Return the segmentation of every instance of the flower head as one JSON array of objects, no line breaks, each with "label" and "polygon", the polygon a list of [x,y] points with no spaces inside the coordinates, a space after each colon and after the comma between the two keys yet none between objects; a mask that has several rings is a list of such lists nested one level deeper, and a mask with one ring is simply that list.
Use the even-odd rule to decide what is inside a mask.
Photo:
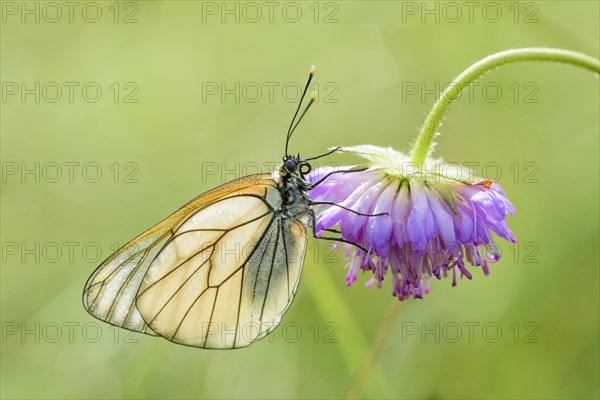
[{"label": "flower head", "polygon": [[[402,300],[410,297],[420,298],[428,291],[431,277],[439,278],[452,274],[454,286],[457,275],[472,279],[464,261],[482,268],[485,275],[489,273],[488,263],[495,263],[500,257],[491,232],[511,242],[516,242],[506,222],[507,213],[513,216],[515,209],[497,183],[468,176],[462,168],[429,158],[423,166],[416,166],[403,154],[389,148],[385,149],[372,146],[357,146],[341,150],[362,156],[370,162],[369,168],[345,167],[331,175],[309,193],[314,201],[335,202],[341,206],[321,206],[316,221],[317,233],[339,226],[342,238],[367,250],[345,244],[345,257],[350,258],[346,280],[348,286],[356,281],[358,271],[370,271],[374,274],[366,286],[370,286],[376,281],[379,288],[389,270],[393,281],[393,295]],[[324,176],[325,170],[314,171],[309,178],[314,183]],[[359,214],[380,214],[371,217]]]}]

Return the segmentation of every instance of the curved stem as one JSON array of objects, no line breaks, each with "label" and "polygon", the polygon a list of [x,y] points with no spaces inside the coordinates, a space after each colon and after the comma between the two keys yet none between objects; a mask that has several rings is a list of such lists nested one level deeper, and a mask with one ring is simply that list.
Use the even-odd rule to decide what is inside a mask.
[{"label": "curved stem", "polygon": [[566,50],[549,48],[523,48],[500,52],[484,58],[471,66],[454,79],[452,83],[446,87],[428,115],[422,127],[415,143],[411,151],[412,162],[420,166],[425,160],[429,152],[433,139],[446,111],[466,87],[484,74],[495,68],[508,64],[525,61],[547,61],[565,63],[580,67],[595,73],[600,74],[600,60],[581,53]]}]

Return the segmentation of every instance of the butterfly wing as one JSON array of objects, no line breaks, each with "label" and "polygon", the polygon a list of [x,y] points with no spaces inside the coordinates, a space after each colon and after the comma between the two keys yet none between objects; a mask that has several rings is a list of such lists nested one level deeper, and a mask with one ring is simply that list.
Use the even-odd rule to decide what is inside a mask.
[{"label": "butterfly wing", "polygon": [[91,314],[104,321],[125,328],[150,334],[157,334],[178,343],[207,348],[225,348],[244,347],[263,337],[275,328],[293,298],[299,280],[307,239],[306,220],[282,218],[277,207],[281,205],[281,196],[271,175],[261,174],[238,179],[197,197],[172,215],[127,244],[103,263],[89,279],[84,291],[84,305]]},{"label": "butterfly wing", "polygon": [[148,328],[135,305],[135,301],[138,290],[150,264],[160,250],[186,218],[219,198],[236,193],[252,192],[252,187],[259,188],[268,187],[275,184],[270,175],[266,174],[252,175],[229,182],[199,196],[187,203],[173,214],[132,240],[106,259],[94,272],[87,281],[83,294],[83,300],[84,306],[88,312],[97,318],[116,326],[135,331],[151,334],[155,334]]}]

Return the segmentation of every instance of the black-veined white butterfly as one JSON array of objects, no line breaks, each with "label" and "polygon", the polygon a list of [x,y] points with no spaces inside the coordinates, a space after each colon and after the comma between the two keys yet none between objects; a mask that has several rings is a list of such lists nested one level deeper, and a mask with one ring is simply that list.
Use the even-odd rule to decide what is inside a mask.
[{"label": "black-veined white butterfly", "polygon": [[[296,127],[315,100],[315,94],[294,125],[314,73],[314,65],[288,131],[283,162],[273,173],[251,175],[228,182],[195,198],[167,218],[132,240],[105,260],[88,279],[83,292],[83,302],[87,311],[95,317],[116,326],[152,335],[158,335],[177,343],[204,348],[219,349],[245,347],[264,337],[276,327],[293,300],[300,278],[307,241],[308,226],[314,219],[313,205],[318,204],[311,201],[306,192],[326,179],[327,175],[311,186],[304,177],[311,171],[310,161],[332,153],[306,159],[287,154],[289,140]],[[340,238],[320,238],[332,240],[345,241]]]}]

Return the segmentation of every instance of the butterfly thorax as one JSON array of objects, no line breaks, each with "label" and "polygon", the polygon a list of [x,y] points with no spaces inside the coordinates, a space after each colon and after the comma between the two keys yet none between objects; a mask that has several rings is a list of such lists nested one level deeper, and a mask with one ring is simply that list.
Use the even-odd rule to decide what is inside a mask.
[{"label": "butterfly thorax", "polygon": [[[282,197],[281,213],[283,217],[300,218],[310,214],[311,200],[305,192],[309,189],[310,185],[305,179],[299,168],[292,169],[286,166],[286,158],[275,173],[278,185],[278,189]],[[295,159],[292,159],[300,165]]]}]

